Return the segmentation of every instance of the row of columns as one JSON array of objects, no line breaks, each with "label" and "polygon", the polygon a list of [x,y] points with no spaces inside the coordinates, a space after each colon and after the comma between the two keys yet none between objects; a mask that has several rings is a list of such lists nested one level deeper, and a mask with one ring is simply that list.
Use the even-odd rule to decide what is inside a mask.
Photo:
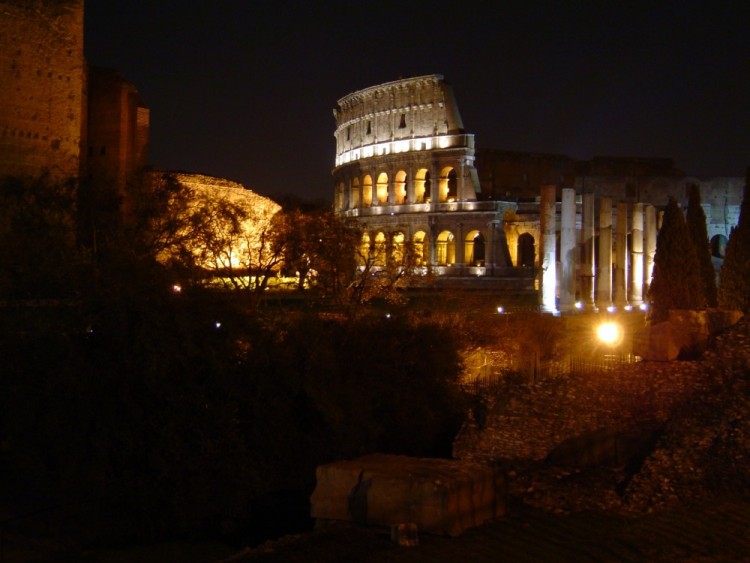
[{"label": "row of columns", "polygon": [[611,197],[602,197],[599,201],[599,235],[598,266],[595,271],[594,257],[595,223],[595,196],[591,193],[583,194],[581,210],[580,235],[577,237],[575,189],[562,188],[560,223],[560,257],[557,256],[556,185],[542,186],[541,195],[540,219],[542,232],[541,275],[541,289],[542,309],[549,312],[558,312],[557,297],[559,293],[559,312],[573,311],[579,299],[585,308],[603,308],[641,305],[653,270],[653,260],[656,248],[657,225],[655,208],[650,204],[636,203],[629,207],[625,201],[616,205],[616,225],[613,233],[613,210]]}]

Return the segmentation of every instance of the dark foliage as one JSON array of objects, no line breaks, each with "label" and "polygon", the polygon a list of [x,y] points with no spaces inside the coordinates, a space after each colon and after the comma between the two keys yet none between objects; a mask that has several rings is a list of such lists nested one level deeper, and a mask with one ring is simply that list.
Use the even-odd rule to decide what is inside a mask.
[{"label": "dark foliage", "polygon": [[656,322],[667,320],[669,309],[696,309],[706,307],[706,302],[698,260],[694,247],[690,242],[690,236],[684,216],[675,199],[670,197],[669,201],[664,213],[662,226],[657,237],[657,243],[652,280],[649,288],[648,297],[651,304],[651,321]]},{"label": "dark foliage", "polygon": [[[86,185],[79,200],[78,229],[73,187],[9,180],[1,185],[0,229],[3,239],[0,264],[0,492],[5,499],[11,491],[22,509],[29,497],[42,497],[46,505],[74,512],[81,534],[101,539],[160,539],[230,531],[257,518],[253,508],[280,491],[310,486],[319,463],[376,451],[421,455],[447,455],[463,411],[456,382],[460,364],[453,332],[439,325],[383,316],[328,317],[280,312],[265,320],[237,304],[236,294],[199,290],[186,284],[180,294],[172,291],[174,271],[158,263],[155,256],[177,242],[183,225],[169,208],[184,208],[184,196],[177,186],[161,183],[156,190],[145,183],[129,187],[127,209],[104,186]],[[332,277],[345,257],[334,248],[315,257],[317,269],[329,261]],[[39,297],[72,297],[77,298],[38,302]]]},{"label": "dark foliage", "polygon": [[689,234],[695,250],[699,265],[700,273],[703,283],[703,289],[708,307],[717,307],[717,299],[716,273],[712,263],[710,245],[708,237],[705,214],[701,205],[701,198],[699,186],[694,184],[690,186],[688,207],[686,213],[686,220]]},{"label": "dark foliage", "polygon": [[37,178],[22,178],[8,177],[0,178],[0,273],[0,299],[59,298],[73,297],[78,293],[81,273],[86,257],[75,245],[75,186],[73,182],[55,183],[45,176]]},{"label": "dark foliage", "polygon": [[49,491],[49,502],[82,507],[97,515],[84,526],[100,537],[153,539],[233,529],[251,517],[256,501],[275,491],[311,485],[317,464],[376,451],[421,455],[449,454],[451,440],[458,428],[462,408],[457,387],[458,360],[450,333],[433,326],[415,326],[397,319],[361,319],[357,321],[323,321],[304,315],[261,326],[209,294],[171,296],[153,287],[118,286],[81,309],[43,309],[27,315],[33,330],[17,321],[20,311],[5,310],[0,355],[3,359],[1,411],[4,472],[10,483],[22,481],[27,490]]},{"label": "dark foliage", "polygon": [[718,296],[719,306],[724,309],[736,309],[746,312],[750,310],[750,167],[748,169],[738,225],[732,230],[726,248],[724,262],[721,269]]}]

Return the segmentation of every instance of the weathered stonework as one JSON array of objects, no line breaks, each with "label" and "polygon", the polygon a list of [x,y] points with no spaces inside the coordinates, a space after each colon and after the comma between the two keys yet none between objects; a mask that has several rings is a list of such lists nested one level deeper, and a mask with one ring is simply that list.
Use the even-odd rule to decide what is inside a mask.
[{"label": "weathered stonework", "polygon": [[0,175],[36,176],[47,171],[54,180],[79,176],[81,163],[81,145],[85,120],[85,65],[83,53],[83,0],[34,1],[30,0],[1,0],[0,5],[0,116]]},{"label": "weathered stonework", "polygon": [[[492,287],[497,278],[525,277],[527,288],[543,286],[542,271],[557,278],[555,287],[547,290],[561,297],[563,311],[572,309],[572,296],[581,297],[583,307],[641,306],[651,278],[658,210],[672,197],[686,206],[689,185],[700,186],[712,250],[719,264],[731,229],[737,223],[743,183],[742,178],[697,179],[677,169],[671,159],[598,157],[581,162],[564,155],[526,153],[489,149],[475,149],[473,135],[465,132],[451,88],[439,74],[398,80],[360,90],[340,99],[334,112],[336,148],[334,179],[334,210],[342,217],[355,218],[365,230],[363,246],[374,260],[409,240],[418,256],[417,265],[456,286]],[[540,188],[546,184],[555,188],[555,244],[566,231],[566,256],[544,256],[540,242]],[[559,204],[563,191],[575,189],[575,217],[561,221]],[[616,279],[594,279],[611,271],[611,264],[593,263],[617,259]],[[553,296],[543,306],[544,310],[557,311]],[[613,252],[606,252],[600,243],[605,240]],[[600,213],[603,205],[618,212]],[[596,221],[603,216],[608,218],[605,226]],[[571,233],[576,247],[570,252]]]},{"label": "weathered stonework", "polygon": [[89,70],[88,91],[88,105],[87,172],[96,179],[115,185],[122,192],[127,182],[132,180],[134,175],[147,165],[147,158],[150,114],[133,84],[129,83],[117,70],[91,66]]},{"label": "weathered stonework", "polygon": [[443,459],[423,459],[390,455],[374,454],[353,460],[341,461],[319,466],[316,473],[317,484],[311,499],[311,515],[320,520],[334,520],[389,527],[400,524],[415,524],[419,531],[457,536],[465,530],[505,515],[506,478],[499,468],[475,463]]}]

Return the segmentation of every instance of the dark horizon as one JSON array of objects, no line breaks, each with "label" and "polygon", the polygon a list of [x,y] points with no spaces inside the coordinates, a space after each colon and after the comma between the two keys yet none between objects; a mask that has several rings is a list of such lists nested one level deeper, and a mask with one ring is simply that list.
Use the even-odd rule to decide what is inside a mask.
[{"label": "dark horizon", "polygon": [[290,194],[305,199],[331,199],[335,124],[331,112],[338,99],[356,90],[403,77],[441,73],[453,87],[466,131],[475,134],[477,147],[526,152],[563,154],[580,160],[598,156],[671,158],[686,174],[698,177],[743,176],[750,161],[750,80],[745,61],[750,45],[742,19],[730,5],[710,6],[702,2],[629,4],[627,8],[591,4],[559,5],[551,2],[509,3],[499,11],[494,3],[480,2],[458,9],[423,3],[331,4],[223,2],[219,10],[213,4],[114,0],[106,3],[86,3],[85,52],[90,64],[118,68],[138,89],[151,114],[150,161],[157,167],[203,173],[237,181],[261,195],[277,198]]}]

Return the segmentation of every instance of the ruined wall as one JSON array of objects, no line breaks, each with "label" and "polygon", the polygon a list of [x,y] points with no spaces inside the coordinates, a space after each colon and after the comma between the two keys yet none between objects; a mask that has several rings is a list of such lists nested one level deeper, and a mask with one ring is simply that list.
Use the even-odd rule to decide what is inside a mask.
[{"label": "ruined wall", "polygon": [[128,180],[147,164],[148,137],[149,131],[149,110],[142,101],[134,85],[129,83],[117,70],[92,66],[89,71],[88,90],[88,108],[87,171],[96,178],[112,182],[122,191]]},{"label": "ruined wall", "polygon": [[85,66],[83,54],[83,0],[0,0],[0,106],[0,174],[37,175],[47,169],[55,179],[78,176],[81,159],[80,147],[84,120],[84,104]]},{"label": "ruined wall", "polygon": [[476,162],[481,190],[481,200],[509,200],[514,201],[533,200],[539,197],[540,186],[551,184],[572,186],[575,180],[575,161],[569,156],[554,154],[530,153],[482,148],[478,148],[476,156]]},{"label": "ruined wall", "polygon": [[340,99],[334,111],[337,126],[335,132],[337,157],[351,150],[382,142],[450,134],[463,133],[463,126],[451,88],[439,74],[399,80],[363,89]]}]

